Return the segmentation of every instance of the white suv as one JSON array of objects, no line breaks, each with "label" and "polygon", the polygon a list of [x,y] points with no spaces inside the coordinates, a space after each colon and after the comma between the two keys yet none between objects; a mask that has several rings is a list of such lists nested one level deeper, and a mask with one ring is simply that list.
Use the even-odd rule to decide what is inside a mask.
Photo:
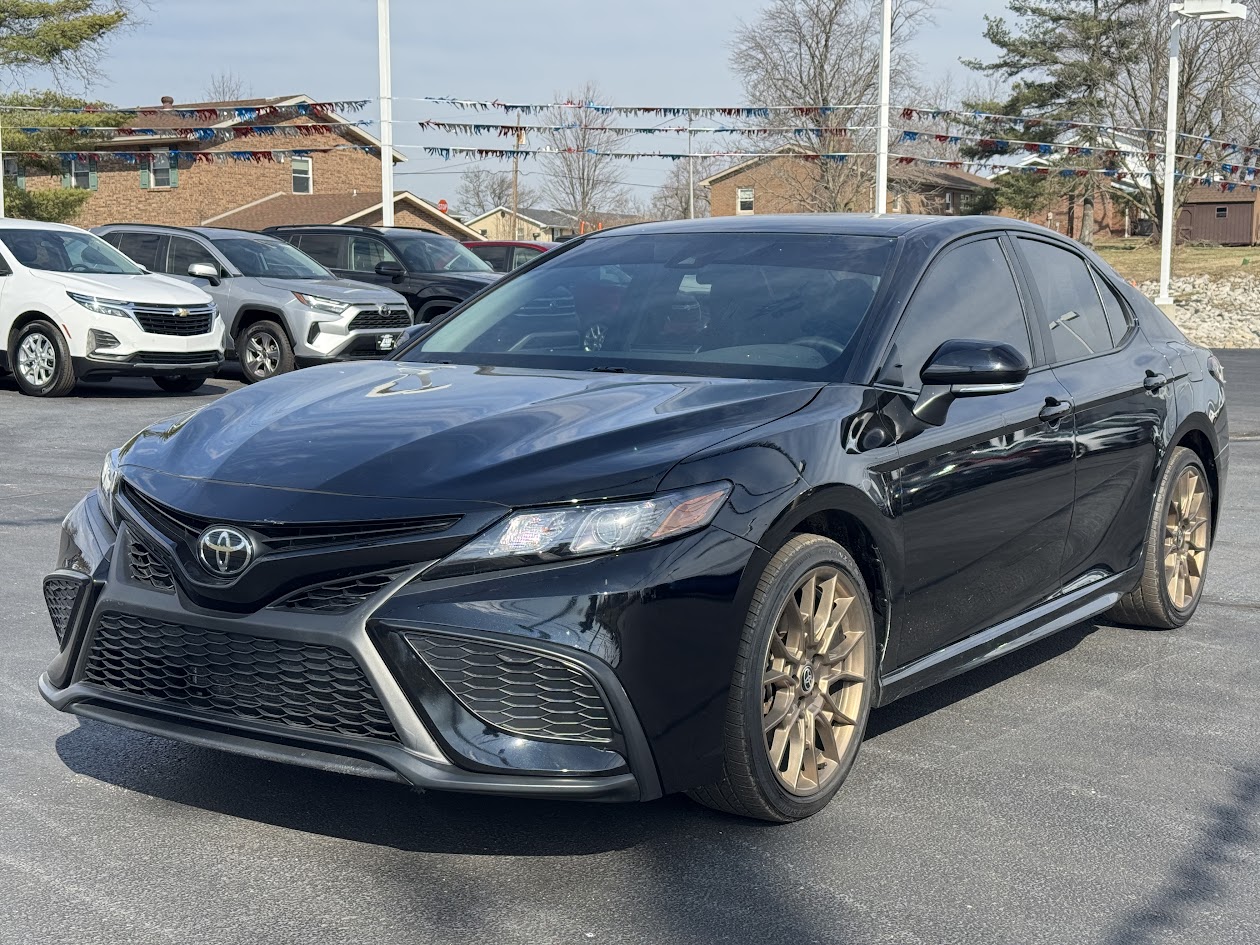
[{"label": "white suv", "polygon": [[70,392],[78,379],[136,375],[152,377],[162,390],[181,392],[194,390],[219,369],[224,357],[225,331],[213,300],[201,288],[143,269],[98,237],[76,227],[61,224],[0,219],[0,375],[11,370],[20,390],[33,396],[61,396]]}]

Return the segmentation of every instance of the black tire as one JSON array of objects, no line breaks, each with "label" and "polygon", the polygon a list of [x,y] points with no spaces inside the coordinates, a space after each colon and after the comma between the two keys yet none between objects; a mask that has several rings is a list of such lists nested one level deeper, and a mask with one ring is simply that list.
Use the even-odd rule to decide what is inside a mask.
[{"label": "black tire", "polygon": [[[51,322],[41,319],[27,324],[15,334],[9,353],[10,364],[17,385],[24,394],[40,397],[62,397],[74,390],[76,379],[69,349],[61,333]],[[23,373],[24,346],[31,348],[30,354],[41,352],[40,364],[33,364],[29,372]]]},{"label": "black tire", "polygon": [[[1121,623],[1149,629],[1173,629],[1183,626],[1193,615],[1199,603],[1215,526],[1213,518],[1211,482],[1198,455],[1193,450],[1178,446],[1173,452],[1160,483],[1147,531],[1143,557],[1141,579],[1137,587],[1123,597],[1110,612],[1111,617]],[[1170,514],[1174,514],[1175,487],[1189,473],[1198,477],[1203,492],[1199,507],[1206,513],[1206,535],[1197,569],[1198,575],[1192,594],[1179,602],[1171,599],[1165,567],[1168,551],[1165,540],[1170,529],[1169,522]]]},{"label": "black tire", "polygon": [[295,362],[291,344],[283,328],[273,321],[257,321],[241,330],[235,339],[236,354],[246,383],[253,383],[294,370]]},{"label": "black tire", "polygon": [[188,393],[201,388],[207,379],[203,376],[156,376],[152,378],[155,384],[164,391],[172,393]]},{"label": "black tire", "polygon": [[[856,759],[870,710],[875,670],[875,626],[870,596],[855,561],[841,545],[817,535],[798,535],[791,538],[771,559],[760,579],[745,621],[732,682],[724,731],[723,778],[715,784],[692,790],[689,796],[705,805],[731,814],[782,823],[804,819],[825,807],[840,787]],[[850,734],[828,783],[807,797],[785,789],[771,761],[765,738],[766,684],[762,679],[771,655],[770,644],[780,616],[802,581],[818,568],[833,569],[844,576],[854,595],[849,607],[866,630],[852,648],[860,656],[863,680]]]}]

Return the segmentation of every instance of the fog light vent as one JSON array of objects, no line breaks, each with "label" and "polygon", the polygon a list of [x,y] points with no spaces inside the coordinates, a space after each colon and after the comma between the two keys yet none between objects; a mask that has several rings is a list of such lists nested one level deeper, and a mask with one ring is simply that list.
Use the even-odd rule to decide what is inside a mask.
[{"label": "fog light vent", "polygon": [[48,575],[43,582],[43,590],[47,607],[59,645],[63,644],[72,619],[76,605],[82,592],[89,582],[83,578],[61,574]]},{"label": "fog light vent", "polygon": [[112,334],[108,332],[93,329],[88,332],[88,344],[89,352],[92,352],[103,349],[117,348],[120,344],[119,340]]}]

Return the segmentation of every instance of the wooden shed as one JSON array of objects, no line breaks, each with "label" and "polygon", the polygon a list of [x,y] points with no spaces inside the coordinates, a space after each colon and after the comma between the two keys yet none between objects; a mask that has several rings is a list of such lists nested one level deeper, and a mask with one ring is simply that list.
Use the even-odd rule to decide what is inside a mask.
[{"label": "wooden shed", "polygon": [[1222,191],[1219,185],[1198,187],[1191,191],[1184,202],[1179,219],[1177,231],[1177,242],[1206,242],[1232,246],[1256,245],[1260,240],[1260,220],[1257,215],[1260,210],[1260,193],[1253,192],[1248,184],[1240,184],[1232,191]]}]

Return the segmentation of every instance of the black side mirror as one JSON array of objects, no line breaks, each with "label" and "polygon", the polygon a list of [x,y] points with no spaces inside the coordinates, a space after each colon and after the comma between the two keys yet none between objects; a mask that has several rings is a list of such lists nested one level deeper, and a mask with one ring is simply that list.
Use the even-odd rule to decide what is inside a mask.
[{"label": "black side mirror", "polygon": [[189,276],[206,280],[213,286],[217,286],[221,284],[221,280],[219,270],[217,266],[206,263],[193,263],[189,265],[187,272]]},{"label": "black side mirror", "polygon": [[401,264],[395,261],[387,260],[382,260],[375,265],[374,272],[378,275],[391,278],[394,283],[401,282],[405,274],[405,270]]},{"label": "black side mirror", "polygon": [[1018,389],[1026,379],[1030,366],[1024,355],[1008,344],[973,340],[952,340],[944,343],[934,352],[920,372],[922,388],[912,412],[921,421],[936,426],[944,423],[949,406],[956,397],[980,396],[1010,392]]}]

